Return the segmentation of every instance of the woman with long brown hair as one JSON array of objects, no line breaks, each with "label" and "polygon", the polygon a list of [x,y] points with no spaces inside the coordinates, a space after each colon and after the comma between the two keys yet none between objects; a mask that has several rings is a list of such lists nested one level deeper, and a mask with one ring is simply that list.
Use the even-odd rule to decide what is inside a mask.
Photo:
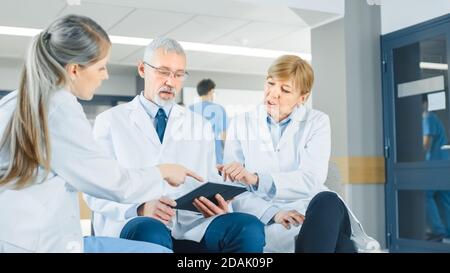
[{"label": "woman with long brown hair", "polygon": [[108,79],[107,64],[110,53],[111,44],[107,34],[98,24],[91,19],[83,16],[67,15],[56,20],[33,39],[27,54],[18,90],[12,92],[0,101],[0,252],[52,252],[83,251],[83,243],[79,219],[79,209],[77,192],[81,191],[97,197],[125,203],[143,202],[160,197],[153,194],[159,192],[166,182],[174,186],[183,183],[186,176],[191,176],[199,180],[203,179],[183,166],[172,164],[163,164],[142,169],[125,169],[101,150],[94,140],[90,125],[77,99],[90,100],[103,80]]}]

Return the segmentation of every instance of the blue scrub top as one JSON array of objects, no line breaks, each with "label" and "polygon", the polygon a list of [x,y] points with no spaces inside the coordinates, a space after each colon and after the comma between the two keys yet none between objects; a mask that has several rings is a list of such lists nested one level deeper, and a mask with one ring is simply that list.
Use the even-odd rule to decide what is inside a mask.
[{"label": "blue scrub top", "polygon": [[450,155],[448,150],[442,150],[441,146],[449,144],[446,136],[445,129],[442,123],[436,114],[432,112],[427,112],[424,117],[422,121],[423,136],[432,136],[432,141],[430,149],[426,153],[425,160],[450,160]]},{"label": "blue scrub top", "polygon": [[227,129],[228,125],[228,118],[225,109],[221,105],[211,102],[207,101],[203,101],[197,103],[190,106],[189,107],[190,110],[201,115],[210,122],[215,136],[215,144],[216,162],[221,165],[223,161],[223,156],[224,144],[222,140],[220,139],[220,135]]}]

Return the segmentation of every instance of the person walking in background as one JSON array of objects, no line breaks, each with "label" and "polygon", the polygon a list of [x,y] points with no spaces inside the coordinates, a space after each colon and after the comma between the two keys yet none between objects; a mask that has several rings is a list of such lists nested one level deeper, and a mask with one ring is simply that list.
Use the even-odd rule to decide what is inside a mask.
[{"label": "person walking in background", "polygon": [[214,133],[215,139],[216,162],[220,165],[223,161],[224,142],[226,138],[226,131],[228,124],[228,118],[224,107],[218,104],[213,102],[215,97],[215,90],[216,84],[210,79],[202,79],[197,85],[197,92],[200,97],[201,101],[197,103],[190,106],[189,107],[190,110],[197,113],[201,115],[211,123]]},{"label": "person walking in background", "polygon": [[[446,190],[426,190],[426,217],[430,230],[431,231],[426,234],[427,240],[439,242],[450,242],[450,191]],[[425,153],[425,160],[429,161],[444,160],[450,160],[450,154],[448,150],[442,148],[449,143],[448,141],[444,126],[437,114],[432,111],[429,111],[427,94],[422,95],[422,105],[423,109],[422,116],[422,124],[423,146]]]}]

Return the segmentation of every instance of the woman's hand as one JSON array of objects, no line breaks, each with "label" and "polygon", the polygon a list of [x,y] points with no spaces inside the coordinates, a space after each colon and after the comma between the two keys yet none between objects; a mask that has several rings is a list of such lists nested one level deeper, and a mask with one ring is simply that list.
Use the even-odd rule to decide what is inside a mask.
[{"label": "woman's hand", "polygon": [[215,197],[218,202],[218,206],[206,198],[204,197],[200,197],[195,199],[193,204],[203,215],[206,218],[217,215],[228,213],[228,202],[224,200],[224,199],[220,194],[216,194]]},{"label": "woman's hand", "polygon": [[278,223],[283,225],[286,229],[290,229],[291,224],[292,225],[297,226],[303,223],[305,216],[299,213],[298,211],[294,210],[291,210],[287,211],[281,211],[276,214],[275,215],[273,219],[275,223]]},{"label": "woman's hand", "polygon": [[219,171],[220,171],[225,181],[226,181],[228,177],[232,182],[237,181],[242,182],[248,185],[256,185],[258,182],[258,176],[255,174],[253,174],[246,170],[240,163],[236,162],[232,162],[232,163],[222,165],[218,165],[216,166]]},{"label": "woman's hand", "polygon": [[185,182],[186,176],[189,176],[199,181],[199,182],[203,182],[204,180],[203,178],[191,170],[188,169],[181,165],[177,164],[161,164],[156,166],[159,170],[164,180],[165,180],[172,186],[178,186],[183,183]]}]

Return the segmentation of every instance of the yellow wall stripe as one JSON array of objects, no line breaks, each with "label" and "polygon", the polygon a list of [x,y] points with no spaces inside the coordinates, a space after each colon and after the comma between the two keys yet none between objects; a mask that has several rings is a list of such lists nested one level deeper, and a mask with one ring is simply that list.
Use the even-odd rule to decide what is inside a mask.
[{"label": "yellow wall stripe", "polygon": [[380,156],[369,156],[365,157],[332,157],[331,161],[338,165],[341,175],[343,183],[352,184],[381,184],[385,183],[385,174],[384,157]]}]

